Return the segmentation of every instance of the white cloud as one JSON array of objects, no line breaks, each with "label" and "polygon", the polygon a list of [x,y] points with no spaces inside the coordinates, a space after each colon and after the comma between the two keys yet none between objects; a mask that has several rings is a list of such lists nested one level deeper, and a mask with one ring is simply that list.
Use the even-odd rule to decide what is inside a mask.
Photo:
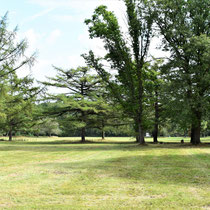
[{"label": "white cloud", "polygon": [[49,44],[53,44],[57,39],[57,38],[61,36],[61,31],[59,29],[55,29],[57,30],[52,31],[47,39],[47,43]]}]

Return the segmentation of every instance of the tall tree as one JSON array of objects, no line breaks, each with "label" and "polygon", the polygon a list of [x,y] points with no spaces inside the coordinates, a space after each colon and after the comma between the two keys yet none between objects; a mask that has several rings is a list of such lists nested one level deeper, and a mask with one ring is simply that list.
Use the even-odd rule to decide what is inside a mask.
[{"label": "tall tree", "polygon": [[[103,58],[97,58],[91,50],[88,55],[84,55],[85,58],[88,64],[94,68],[106,83],[111,93],[115,99],[123,108],[125,113],[129,114],[134,119],[136,126],[135,126],[137,141],[142,144],[145,144],[144,135],[144,93],[145,89],[143,83],[145,75],[144,66],[146,62],[147,56],[152,35],[152,30],[153,18],[149,8],[145,5],[145,1],[124,0],[126,8],[128,32],[125,36],[121,30],[116,17],[113,12],[108,11],[106,6],[100,6],[96,8],[91,19],[87,19],[85,22],[89,27],[89,32],[90,38],[98,38],[102,39],[104,43],[104,47],[107,53]],[[107,70],[103,61],[109,64],[109,69]],[[116,75],[112,77],[113,73]],[[110,73],[111,70],[112,75]]]},{"label": "tall tree", "polygon": [[200,144],[200,134],[202,117],[209,105],[210,85],[210,73],[209,69],[210,65],[210,34],[209,25],[210,13],[209,0],[179,0],[175,1],[165,0],[153,0],[153,7],[156,14],[156,22],[163,37],[163,45],[165,50],[170,52],[170,57],[165,67],[165,79],[168,83],[168,89],[170,92],[171,98],[170,105],[176,113],[177,119],[186,125],[191,127],[191,144]]}]

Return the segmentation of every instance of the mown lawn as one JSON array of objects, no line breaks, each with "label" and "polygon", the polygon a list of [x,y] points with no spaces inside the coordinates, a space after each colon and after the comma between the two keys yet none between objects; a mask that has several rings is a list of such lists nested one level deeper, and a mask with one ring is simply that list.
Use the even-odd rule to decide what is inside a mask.
[{"label": "mown lawn", "polygon": [[[166,138],[160,140],[164,142],[169,141],[178,143],[170,144],[148,144],[145,146],[139,146],[130,138],[108,138],[104,142],[96,138],[88,138],[91,142],[84,144],[80,144],[77,138],[30,138],[22,137],[14,140],[14,142],[0,141],[0,209],[104,209],[108,210],[119,209],[210,209],[210,144],[203,144],[199,146],[192,146],[188,143],[181,145],[179,143],[182,138]],[[203,142],[210,142],[210,138],[205,138]]]}]

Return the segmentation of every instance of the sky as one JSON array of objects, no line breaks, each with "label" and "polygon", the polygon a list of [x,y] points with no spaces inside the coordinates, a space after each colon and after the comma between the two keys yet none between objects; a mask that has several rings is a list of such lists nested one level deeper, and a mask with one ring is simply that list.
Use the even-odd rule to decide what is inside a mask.
[{"label": "sky", "polygon": [[125,7],[122,1],[116,0],[0,0],[1,5],[0,10],[0,15],[3,16],[8,10],[8,17],[9,29],[12,29],[16,26],[18,26],[18,31],[17,36],[19,40],[26,38],[28,42],[28,48],[26,54],[29,55],[37,51],[37,56],[35,64],[30,70],[26,68],[21,69],[17,72],[19,76],[25,76],[30,73],[37,80],[42,81],[46,80],[46,76],[55,76],[56,72],[53,68],[52,65],[66,69],[75,68],[86,64],[80,54],[86,53],[90,50],[94,51],[97,56],[103,54],[103,46],[101,40],[93,40],[89,39],[88,28],[84,23],[84,20],[91,17],[95,8],[100,5],[106,5],[108,9],[115,12],[123,29],[125,20]]},{"label": "sky", "polygon": [[17,26],[18,26],[18,31],[17,36],[19,40],[26,38],[28,42],[28,48],[26,54],[29,55],[37,51],[37,56],[36,61],[31,70],[24,68],[18,71],[18,76],[25,76],[30,73],[31,73],[36,80],[44,81],[46,76],[54,76],[57,72],[53,69],[52,65],[66,69],[75,68],[78,66],[86,65],[83,59],[80,55],[86,53],[90,50],[94,50],[98,54],[102,53],[103,49],[102,44],[100,40],[89,40],[88,27],[84,24],[84,20],[91,17],[95,8],[102,4],[107,5],[110,10],[115,12],[119,19],[123,19],[125,15],[124,6],[121,1],[115,0],[0,0],[1,5],[0,10],[0,14],[1,18],[8,10],[8,27],[10,30]]}]

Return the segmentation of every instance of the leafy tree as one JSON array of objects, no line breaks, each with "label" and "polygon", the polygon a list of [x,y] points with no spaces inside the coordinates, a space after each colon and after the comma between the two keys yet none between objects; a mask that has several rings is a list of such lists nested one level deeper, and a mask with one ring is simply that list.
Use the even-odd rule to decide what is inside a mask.
[{"label": "leafy tree", "polygon": [[[91,19],[87,19],[85,22],[89,27],[89,32],[90,38],[98,38],[102,39],[104,43],[104,47],[107,52],[105,56],[98,59],[91,50],[89,54],[84,56],[88,64],[94,68],[103,80],[107,83],[107,87],[117,103],[121,105],[125,113],[132,117],[135,123],[136,136],[139,143],[143,144],[145,143],[144,136],[144,122],[146,118],[144,111],[145,89],[144,85],[145,75],[144,67],[146,62],[147,56],[152,35],[152,30],[153,18],[149,8],[144,3],[144,1],[124,0],[126,7],[128,34],[124,35],[120,28],[118,21],[113,12],[108,11],[106,6],[99,6],[94,12]],[[110,65],[108,71],[107,69],[105,63]]]},{"label": "leafy tree", "polygon": [[156,143],[158,142],[159,129],[160,125],[165,117],[163,114],[163,108],[164,104],[163,97],[164,92],[163,91],[163,86],[164,88],[161,72],[161,68],[163,61],[164,60],[152,58],[153,59],[150,64],[148,64],[146,69],[147,73],[147,77],[145,81],[144,80],[145,86],[146,104],[148,105],[146,110],[147,112],[148,125],[148,129],[151,131],[153,138],[153,142]]},{"label": "leafy tree", "polygon": [[[82,142],[85,142],[85,131],[87,127],[88,121],[91,116],[92,115],[97,113],[101,102],[98,98],[97,93],[100,87],[100,79],[95,75],[90,75],[90,68],[86,67],[79,67],[76,69],[64,70],[60,68],[55,67],[58,73],[55,78],[49,77],[49,82],[43,82],[44,85],[50,86],[54,86],[60,88],[67,89],[68,93],[63,94],[59,94],[55,96],[51,96],[52,99],[56,100],[55,106],[47,111],[46,114],[50,115],[59,116],[63,116],[61,124],[65,127],[69,126],[69,129],[81,128],[81,138]],[[71,125],[68,124],[71,122]]]},{"label": "leafy tree", "polygon": [[182,124],[182,127],[191,127],[191,144],[199,144],[200,140],[201,122],[209,106],[210,84],[210,73],[209,68],[210,64],[209,53],[210,55],[209,19],[210,15],[209,2],[208,0],[179,0],[175,1],[165,0],[153,0],[153,8],[156,13],[156,22],[160,30],[160,34],[164,37],[163,42],[164,50],[170,52],[170,56],[165,67],[163,72],[165,75],[165,80],[168,84],[168,97],[170,94],[170,100],[168,106],[169,107],[174,109],[169,112],[173,115],[174,120]]},{"label": "leafy tree", "polygon": [[58,119],[46,118],[43,120],[41,120],[43,121],[39,123],[39,133],[42,135],[46,135],[50,137],[51,137],[52,133],[54,135],[58,135],[62,132],[61,131],[59,127],[59,124],[57,120]]}]

